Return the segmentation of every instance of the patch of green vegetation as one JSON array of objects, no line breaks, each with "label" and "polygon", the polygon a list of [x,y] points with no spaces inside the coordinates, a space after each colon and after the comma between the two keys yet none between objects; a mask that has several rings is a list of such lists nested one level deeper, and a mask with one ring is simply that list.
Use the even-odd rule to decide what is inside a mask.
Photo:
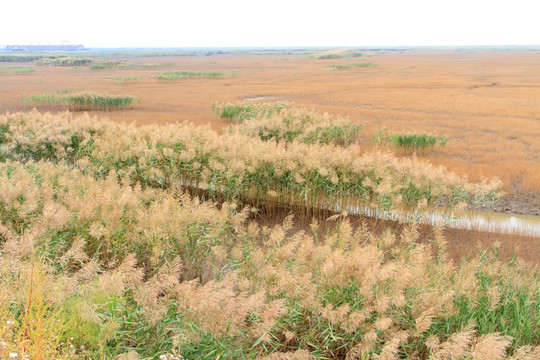
[{"label": "patch of green vegetation", "polygon": [[111,95],[95,94],[79,92],[73,92],[75,90],[67,89],[65,90],[58,90],[54,93],[52,92],[47,94],[35,95],[23,95],[23,101],[31,102],[37,105],[47,105],[52,106],[57,105],[64,106],[75,111],[84,111],[97,110],[101,111],[120,110],[127,108],[139,100],[137,98],[130,96]]},{"label": "patch of green vegetation", "polygon": [[33,62],[37,60],[46,58],[49,59],[53,59],[59,57],[56,55],[0,55],[0,62]]},{"label": "patch of green vegetation", "polygon": [[346,147],[358,136],[363,127],[361,124],[349,123],[341,126],[319,127],[312,131],[306,134],[303,142],[310,144],[341,144]]},{"label": "patch of green vegetation", "polygon": [[138,76],[131,76],[129,77],[115,77],[112,79],[115,83],[119,83],[134,82],[140,80],[140,77]]},{"label": "patch of green vegetation", "polygon": [[316,56],[317,59],[325,60],[326,59],[335,59],[356,58],[361,57],[364,55],[362,53],[358,52],[350,51],[346,51],[348,52],[334,53],[326,53]]},{"label": "patch of green vegetation", "polygon": [[220,77],[226,74],[222,72],[202,72],[180,71],[176,71],[174,72],[168,72],[158,73],[156,76],[157,79],[160,80],[172,81],[181,80],[185,78],[193,78],[197,77],[202,78],[200,77],[207,78],[215,78]]},{"label": "patch of green vegetation", "polygon": [[168,62],[164,63],[127,63],[119,67],[126,68],[150,68],[169,67],[173,67],[178,65],[177,63],[171,62]]},{"label": "patch of green vegetation", "polygon": [[106,61],[94,64],[95,65],[90,66],[91,71],[92,70],[97,70],[112,69],[117,68],[126,63],[124,60],[115,60],[113,61]]},{"label": "patch of green vegetation", "polygon": [[54,66],[87,66],[92,63],[94,63],[92,59],[85,58],[69,57],[60,57],[56,58],[44,58],[38,59],[35,63],[36,65],[45,66],[43,65]]},{"label": "patch of green vegetation", "polygon": [[345,55],[343,54],[337,54],[333,53],[331,54],[325,54],[317,56],[317,59],[340,59],[345,58]]},{"label": "patch of green vegetation", "polygon": [[5,67],[0,67],[0,74],[11,73],[16,74],[31,73],[35,72],[35,68],[34,67],[26,66],[9,66]]},{"label": "patch of green vegetation", "polygon": [[362,63],[344,64],[332,64],[326,65],[326,68],[332,70],[340,70],[351,69],[361,67],[376,67],[376,64],[371,62],[360,62]]},{"label": "patch of green vegetation", "polygon": [[243,102],[243,103],[223,104],[213,103],[212,109],[216,114],[222,118],[231,119],[236,124],[241,123],[245,120],[259,116],[265,116],[269,117],[273,114],[279,114],[283,109],[291,107],[293,105],[286,103],[280,103],[268,104],[258,103]]},{"label": "patch of green vegetation", "polygon": [[373,137],[373,141],[378,144],[389,144],[397,148],[412,150],[420,150],[433,149],[437,142],[441,148],[445,146],[448,140],[447,136],[442,136],[426,133],[396,133],[390,134],[384,130],[382,130]]}]

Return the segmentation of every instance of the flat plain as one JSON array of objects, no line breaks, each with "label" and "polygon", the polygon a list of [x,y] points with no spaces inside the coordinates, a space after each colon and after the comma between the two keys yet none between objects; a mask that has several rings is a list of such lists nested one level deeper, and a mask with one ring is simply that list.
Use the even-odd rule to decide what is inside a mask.
[{"label": "flat plain", "polygon": [[[112,121],[162,124],[187,121],[197,124],[209,123],[213,129],[220,131],[230,122],[219,118],[210,110],[214,102],[263,101],[286,101],[325,112],[347,116],[352,120],[365,125],[363,132],[367,140],[383,128],[392,131],[425,131],[447,136],[450,142],[440,151],[418,155],[460,174],[467,174],[473,182],[485,177],[499,176],[507,193],[536,193],[540,191],[540,54],[534,51],[524,52],[415,52],[375,53],[363,58],[376,66],[345,67],[359,62],[358,58],[328,58],[293,54],[136,57],[128,59],[130,66],[98,70],[82,67],[38,66],[32,73],[0,75],[1,113],[32,109],[35,105],[23,102],[22,96],[72,89],[114,94],[126,94],[140,98],[140,103],[128,111],[112,112],[106,114]],[[177,71],[220,72],[220,77],[195,77],[174,81],[157,80],[156,73]],[[533,195],[525,195],[524,202],[534,203],[540,200]]]},{"label": "flat plain", "polygon": [[[324,50],[83,53],[72,57],[44,54],[29,62],[0,62],[0,358],[141,360],[228,359],[300,359],[537,360],[540,356],[540,244],[537,237],[523,233],[519,226],[504,234],[486,231],[465,207],[512,213],[491,215],[516,222],[526,217],[537,225],[540,211],[540,53],[529,48],[484,49]],[[423,216],[448,209],[433,227],[422,222]],[[471,223],[471,230],[451,227],[460,215]],[[494,206],[501,188],[508,193]],[[399,221],[386,221],[384,215],[398,216]],[[383,217],[363,216],[366,209]]]}]

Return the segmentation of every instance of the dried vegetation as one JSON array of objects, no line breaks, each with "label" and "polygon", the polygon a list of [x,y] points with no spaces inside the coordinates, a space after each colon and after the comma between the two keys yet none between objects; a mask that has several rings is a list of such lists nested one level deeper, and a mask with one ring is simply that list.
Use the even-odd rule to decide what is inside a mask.
[{"label": "dried vegetation", "polygon": [[[388,230],[376,236],[362,226],[353,229],[346,216],[337,217],[338,225],[321,238],[317,235],[320,224],[314,220],[310,231],[293,231],[293,218],[272,227],[261,227],[250,219],[250,210],[238,204],[246,203],[273,210],[269,201],[315,207],[328,199],[344,205],[350,199],[375,203],[377,207],[411,206],[443,199],[448,202],[474,201],[496,192],[496,184],[472,184],[451,173],[415,159],[399,159],[382,152],[360,153],[358,148],[298,142],[266,141],[239,133],[218,135],[210,130],[186,124],[137,128],[65,113],[55,115],[32,112],[0,116],[0,358],[63,359],[393,359],[532,360],[540,357],[540,274],[536,268],[519,260],[502,263],[491,250],[457,264],[448,258],[445,240],[436,229],[429,242],[420,244],[417,226],[413,222],[399,234]],[[206,202],[186,194],[186,184],[207,189],[201,196],[219,198],[220,203]],[[314,114],[286,108],[278,115],[304,114],[307,118]]]}]

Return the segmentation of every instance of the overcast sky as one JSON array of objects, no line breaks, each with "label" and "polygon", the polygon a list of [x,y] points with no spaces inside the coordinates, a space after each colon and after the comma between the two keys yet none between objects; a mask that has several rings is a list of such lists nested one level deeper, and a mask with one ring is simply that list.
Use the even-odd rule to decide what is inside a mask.
[{"label": "overcast sky", "polygon": [[335,0],[328,1],[308,0],[243,0],[137,1],[93,0],[89,1],[63,0],[4,0],[1,7],[0,32],[0,45],[19,44],[58,43],[64,41],[92,47],[247,47],[304,46],[477,45],[540,45],[540,0],[359,0],[355,1]]}]

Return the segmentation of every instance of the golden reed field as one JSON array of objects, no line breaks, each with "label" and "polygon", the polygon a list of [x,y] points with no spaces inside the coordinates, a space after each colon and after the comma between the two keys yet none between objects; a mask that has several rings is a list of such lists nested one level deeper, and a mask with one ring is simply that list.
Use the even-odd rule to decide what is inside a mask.
[{"label": "golden reed field", "polygon": [[[515,226],[505,234],[487,231],[474,209],[533,216],[497,214],[494,223],[528,218],[538,230],[540,201],[540,52],[529,49],[412,49],[364,52],[351,49],[262,51],[124,52],[0,55],[0,189],[0,359],[192,360],[196,359],[495,360],[536,360],[540,358],[540,238]],[[472,229],[452,228],[462,215]],[[442,210],[432,225],[422,221]]]},{"label": "golden reed field", "polygon": [[[415,52],[375,54],[366,58],[323,59],[304,55],[230,55],[129,58],[132,67],[92,70],[87,67],[38,66],[35,72],[26,74],[6,74],[0,77],[0,113],[29,110],[35,105],[23,103],[21,95],[35,95],[53,90],[76,89],[113,94],[127,94],[139,98],[140,102],[132,110],[106,114],[113,121],[162,124],[183,121],[209,124],[218,131],[230,122],[217,118],[211,111],[213,102],[235,102],[250,98],[265,101],[286,101],[325,112],[342,115],[365,125],[363,133],[368,138],[383,128],[398,131],[426,131],[448,136],[449,142],[441,152],[422,155],[436,164],[441,164],[476,181],[483,177],[500,177],[507,193],[538,193],[540,189],[540,55],[536,52]],[[156,79],[156,73],[178,70],[201,72],[223,72],[223,76],[215,78],[192,78],[179,81],[164,81]],[[356,63],[360,61],[373,63],[377,66],[335,69],[330,66]],[[521,199],[538,204],[539,196],[526,196]],[[133,82],[117,80],[137,76]]]}]

